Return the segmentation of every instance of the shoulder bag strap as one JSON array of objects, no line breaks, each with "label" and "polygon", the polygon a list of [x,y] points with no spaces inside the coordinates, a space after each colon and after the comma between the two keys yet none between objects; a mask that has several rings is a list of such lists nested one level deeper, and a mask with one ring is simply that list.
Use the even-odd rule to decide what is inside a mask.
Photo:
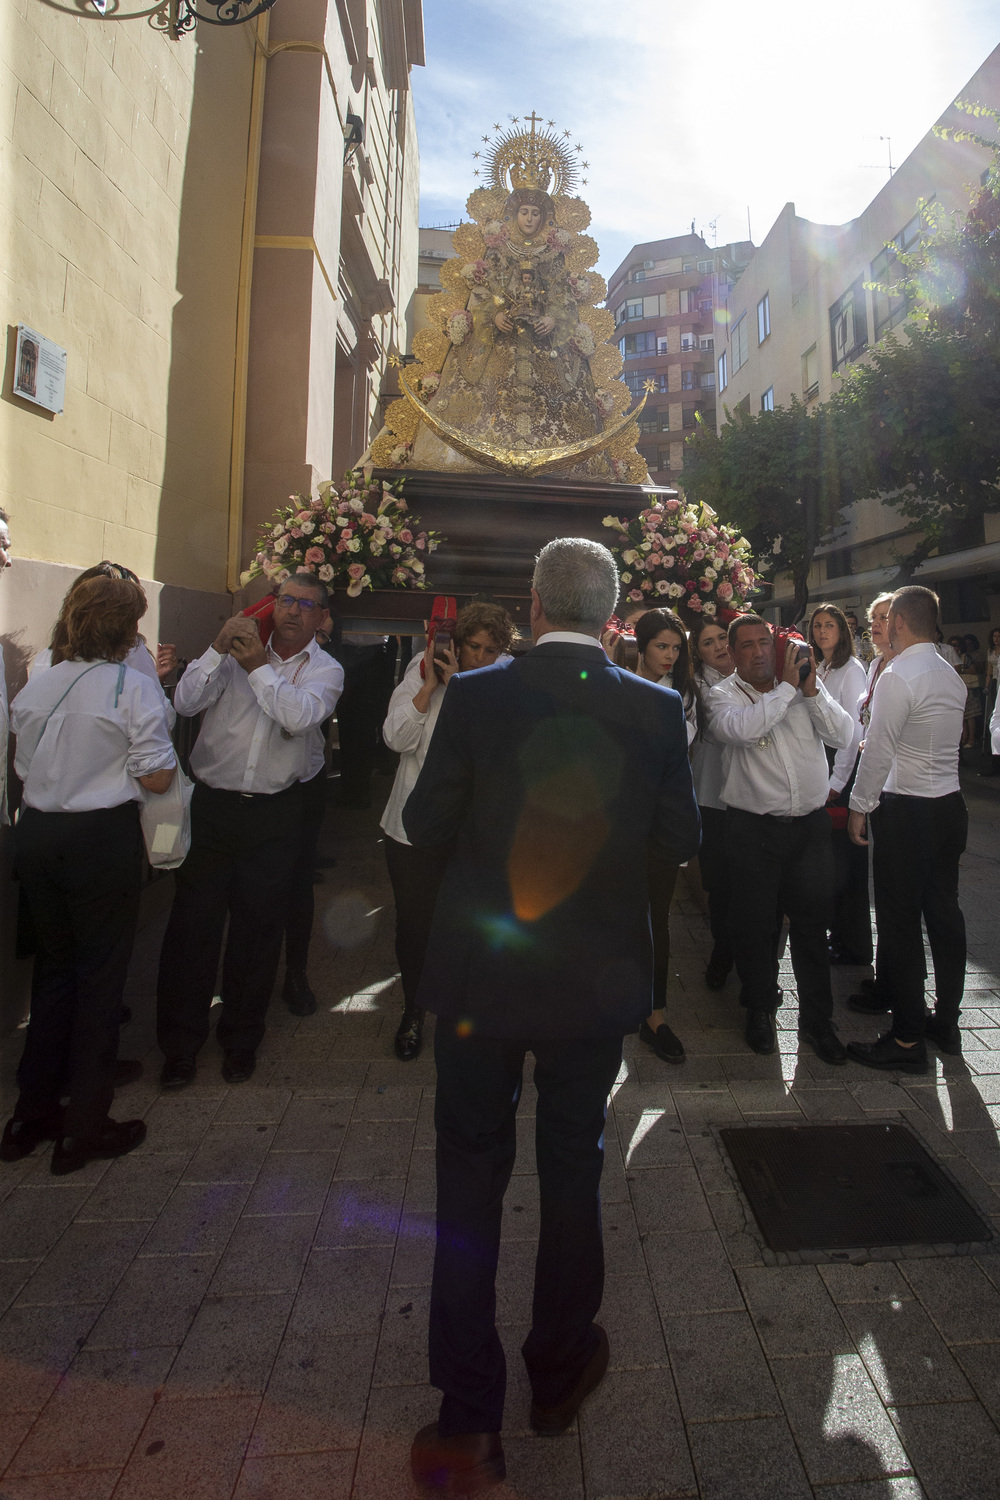
[{"label": "shoulder bag strap", "polygon": [[[102,661],[95,663],[79,674],[69,685],[50,710],[45,720],[35,748],[37,749],[52,717],[56,710],[81,679],[91,671],[108,663]],[[116,707],[124,676],[124,669],[122,668],[119,673],[118,693],[116,693]]]}]

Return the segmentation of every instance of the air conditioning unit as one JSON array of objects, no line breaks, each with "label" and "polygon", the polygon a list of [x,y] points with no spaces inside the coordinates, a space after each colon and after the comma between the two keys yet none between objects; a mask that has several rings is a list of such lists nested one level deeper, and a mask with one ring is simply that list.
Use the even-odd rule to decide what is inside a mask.
[{"label": "air conditioning unit", "polygon": [[651,270],[654,268],[655,262],[652,260],[647,260],[643,262],[643,270]]}]

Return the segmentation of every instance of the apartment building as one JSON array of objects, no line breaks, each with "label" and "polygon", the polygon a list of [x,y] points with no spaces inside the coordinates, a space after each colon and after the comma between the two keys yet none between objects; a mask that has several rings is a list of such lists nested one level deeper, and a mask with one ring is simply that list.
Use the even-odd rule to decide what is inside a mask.
[{"label": "apartment building", "polygon": [[[841,225],[816,224],[796,214],[794,203],[787,203],[737,281],[721,285],[715,333],[716,417],[720,428],[737,407],[756,412],[786,404],[793,396],[811,406],[829,399],[841,374],[889,332],[905,337],[907,303],[876,288],[893,284],[895,257],[917,244],[927,224],[920,205],[932,203],[947,213],[964,212],[987,167],[988,153],[972,143],[941,139],[931,128],[858,218]],[[894,575],[898,559],[911,545],[903,519],[890,507],[874,498],[851,508],[844,525],[819,548],[810,579],[811,599],[828,598],[850,608],[868,603]],[[983,640],[992,624],[1000,622],[1000,514],[977,519],[954,537],[950,549],[923,562],[915,578],[940,592],[947,628],[973,631]],[[958,95],[959,99],[1000,106],[1000,47],[996,49]],[[777,577],[771,611],[789,615],[792,594],[790,577]],[[936,124],[975,127],[969,115],[951,106]]]},{"label": "apartment building", "polygon": [[695,232],[634,246],[610,278],[606,305],[615,317],[615,339],[624,361],[623,376],[633,395],[639,397],[649,379],[655,384],[639,421],[641,436],[638,445],[654,482],[661,484],[677,483],[683,466],[683,441],[702,412],[702,420],[714,421],[716,369],[713,310],[748,263],[754,248],[748,241],[713,249]]}]

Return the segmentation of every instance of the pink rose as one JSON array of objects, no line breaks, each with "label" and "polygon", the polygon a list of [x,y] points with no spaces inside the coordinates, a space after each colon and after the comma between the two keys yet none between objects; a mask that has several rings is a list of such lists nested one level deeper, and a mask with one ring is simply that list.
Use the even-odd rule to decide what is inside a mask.
[{"label": "pink rose", "polygon": [[638,588],[630,590],[628,598],[634,602],[641,602],[642,598],[642,593]]},{"label": "pink rose", "polygon": [[665,568],[671,568],[675,566],[675,559],[673,555],[668,554],[663,557],[662,566]]},{"label": "pink rose", "polygon": [[323,511],[325,508],[325,502],[323,498],[318,496],[311,500],[311,509],[315,512]]},{"label": "pink rose", "polygon": [[375,516],[367,512],[363,512],[360,518],[361,522],[370,526],[374,526],[376,521]]},{"label": "pink rose", "polygon": [[299,524],[311,520],[312,518],[309,510],[303,510],[296,515],[295,519]]},{"label": "pink rose", "polygon": [[317,565],[323,563],[325,556],[324,551],[318,547],[314,546],[307,549],[304,556],[304,560],[306,564],[313,564]]},{"label": "pink rose", "polygon": [[675,499],[671,499],[665,502],[665,508],[667,511],[672,513],[677,511],[680,507],[680,501]]},{"label": "pink rose", "polygon": [[301,538],[303,533],[300,527],[291,527],[289,533],[292,537]]},{"label": "pink rose", "polygon": [[720,600],[727,601],[733,597],[733,587],[729,582],[723,581],[718,584],[716,592]]},{"label": "pink rose", "polygon": [[422,536],[416,540],[415,545],[418,550],[424,550],[426,546],[426,538]]},{"label": "pink rose", "polygon": [[355,581],[360,579],[364,576],[365,570],[365,566],[359,563],[355,563],[348,566],[347,571],[350,578]]},{"label": "pink rose", "polygon": [[399,540],[405,544],[411,544],[413,540],[412,533],[407,529],[403,529],[399,534]]},{"label": "pink rose", "polygon": [[696,547],[692,555],[694,560],[699,560],[703,559],[705,555],[705,551],[703,547]]},{"label": "pink rose", "polygon": [[341,535],[342,540],[349,541],[354,535],[354,527],[349,526],[342,529]]},{"label": "pink rose", "polygon": [[644,566],[647,571],[654,571],[658,564],[653,554],[651,554],[645,559]]},{"label": "pink rose", "polygon": [[699,580],[698,586],[702,592],[710,592],[712,588],[712,581],[706,577],[704,577]]},{"label": "pink rose", "polygon": [[702,610],[702,601],[695,595],[693,595],[686,601],[689,608],[696,613],[700,613]]},{"label": "pink rose", "polygon": [[347,543],[340,539],[337,544],[335,549],[336,553],[341,554],[347,551]]}]

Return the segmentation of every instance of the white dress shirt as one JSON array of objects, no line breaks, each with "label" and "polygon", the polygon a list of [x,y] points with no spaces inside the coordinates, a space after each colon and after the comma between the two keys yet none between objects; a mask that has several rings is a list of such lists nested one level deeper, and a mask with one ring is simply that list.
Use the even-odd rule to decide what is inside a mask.
[{"label": "white dress shirt", "polygon": [[998,694],[991,716],[989,727],[991,736],[991,750],[994,755],[1000,754],[1000,692]]},{"label": "white dress shirt", "polygon": [[11,726],[17,738],[15,766],[24,784],[24,803],[43,812],[81,812],[114,807],[142,797],[135,778],[176,765],[161,695],[146,676],[118,662],[91,663],[66,660],[30,679],[11,703]]},{"label": "white dress shirt", "polygon": [[882,672],[872,698],[870,721],[850,802],[851,810],[868,813],[877,806],[882,790],[911,797],[938,798],[960,790],[958,767],[967,689],[961,678],[930,641],[912,645],[896,656]]},{"label": "white dress shirt", "polygon": [[268,663],[248,673],[229,655],[220,655],[213,646],[187,667],[174,692],[176,712],[188,717],[204,712],[205,716],[190,762],[196,778],[212,788],[257,794],[274,794],[316,773],[318,748],[322,755],[321,724],[332,714],[344,684],[343,668],[312,640],[302,651],[284,661],[268,644]]},{"label": "white dress shirt", "polygon": [[558,643],[567,643],[595,648],[604,651],[600,639],[583,633],[567,631],[552,631],[543,635],[536,641],[535,645]]},{"label": "white dress shirt", "polygon": [[[176,721],[176,711],[164,691],[156,669],[156,663],[145,641],[137,640],[124,659],[125,665],[145,675],[156,685],[167,718],[168,726],[172,729]],[[39,673],[52,668],[52,648],[44,647],[36,653],[28,669],[29,679]]]},{"label": "white dress shirt", "polygon": [[708,714],[704,706],[707,696],[713,687],[726,679],[715,669],[703,663],[697,669],[697,678],[701,691],[702,711],[699,731],[691,746],[691,761],[696,800],[699,806],[724,809],[725,804],[721,796],[724,778],[723,757],[724,745],[712,732]]},{"label": "white dress shirt", "polygon": [[954,668],[958,669],[961,665],[961,658],[959,654],[949,642],[941,642],[934,644],[934,649],[939,656]]},{"label": "white dress shirt", "polygon": [[816,696],[806,699],[799,689],[784,681],[768,692],[760,693],[734,673],[714,686],[706,698],[711,733],[724,744],[722,800],[726,805],[756,813],[784,817],[801,817],[825,805],[830,786],[825,745],[839,750],[850,745],[854,730],[851,716],[833,699],[820,682]]},{"label": "white dress shirt", "polygon": [[421,713],[414,705],[413,700],[423,684],[420,670],[423,659],[422,654],[411,659],[402,679],[392,694],[382,732],[384,741],[390,750],[401,755],[391,791],[381,821],[382,830],[397,843],[409,844],[402,821],[402,812],[421,770],[446,691],[446,685],[439,682],[432,695],[426,713]]},{"label": "white dress shirt", "polygon": [[866,673],[864,667],[857,657],[850,657],[841,667],[827,668],[825,662],[816,669],[818,678],[832,698],[842,706],[851,717],[854,728],[851,744],[837,751],[829,781],[829,790],[840,792],[847,783],[853,770],[863,736],[862,726],[857,709],[858,699],[863,696],[866,686]]}]

